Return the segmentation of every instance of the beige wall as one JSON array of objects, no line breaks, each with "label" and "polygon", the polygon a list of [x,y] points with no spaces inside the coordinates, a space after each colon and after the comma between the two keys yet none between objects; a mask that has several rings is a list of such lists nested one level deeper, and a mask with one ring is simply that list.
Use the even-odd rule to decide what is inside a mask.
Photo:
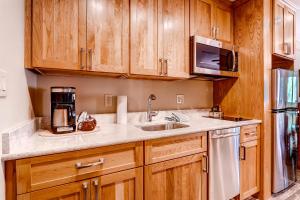
[{"label": "beige wall", "polygon": [[[79,77],[49,76],[38,76],[37,86],[38,88],[35,92],[35,96],[38,100],[35,109],[36,116],[50,116],[50,86],[72,86],[76,87],[77,92],[76,107],[77,113],[83,111],[87,111],[90,113],[108,113],[116,111],[116,98],[113,99],[113,107],[104,107],[104,94],[112,94],[113,96],[124,95],[128,96],[128,111],[146,111],[146,101],[150,93],[156,94],[157,99],[153,104],[153,108],[162,110],[167,109],[201,108],[211,107],[213,102],[213,93],[212,82],[195,80],[175,81],[165,81],[137,80],[119,79],[99,77]],[[185,94],[185,101],[183,105],[176,105],[176,94]]]},{"label": "beige wall", "polygon": [[[35,87],[36,83],[36,75],[29,72],[25,72],[24,67],[24,27],[24,0],[0,0],[0,24],[1,28],[0,35],[0,69],[7,71],[7,78],[8,96],[5,98],[0,98],[0,133],[4,130],[23,122],[33,117],[31,102],[28,90],[28,84],[31,87]],[[0,172],[0,199],[4,199],[4,181],[3,174]],[[0,147],[2,142],[0,136]]]}]

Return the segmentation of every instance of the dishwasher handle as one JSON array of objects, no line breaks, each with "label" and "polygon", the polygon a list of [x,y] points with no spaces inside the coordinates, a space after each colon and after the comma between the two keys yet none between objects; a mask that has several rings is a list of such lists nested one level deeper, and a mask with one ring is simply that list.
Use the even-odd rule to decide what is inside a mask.
[{"label": "dishwasher handle", "polygon": [[235,136],[239,136],[240,135],[239,131],[238,133],[232,133],[220,134],[216,134],[212,133],[210,136],[210,138],[214,139],[223,138]]}]

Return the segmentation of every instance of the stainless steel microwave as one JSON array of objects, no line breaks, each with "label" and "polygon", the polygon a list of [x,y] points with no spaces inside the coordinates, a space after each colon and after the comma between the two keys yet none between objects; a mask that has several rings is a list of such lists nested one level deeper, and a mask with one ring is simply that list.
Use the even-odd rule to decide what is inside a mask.
[{"label": "stainless steel microwave", "polygon": [[193,36],[191,40],[192,55],[191,64],[191,74],[218,75],[222,75],[221,71],[232,72],[238,72],[238,53],[234,51],[233,45],[231,50],[223,48],[223,44],[219,41],[206,38],[199,36]]}]

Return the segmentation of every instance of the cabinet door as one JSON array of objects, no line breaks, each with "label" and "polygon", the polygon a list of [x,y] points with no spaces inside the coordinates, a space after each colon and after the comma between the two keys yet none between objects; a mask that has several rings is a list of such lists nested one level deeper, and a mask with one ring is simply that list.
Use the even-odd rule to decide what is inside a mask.
[{"label": "cabinet door", "polygon": [[107,175],[102,176],[99,178],[91,180],[92,181],[91,200],[117,200],[121,199],[132,200],[143,200],[143,167],[138,168],[132,169],[119,172]]},{"label": "cabinet door", "polygon": [[285,8],[284,4],[277,0],[276,0],[274,4],[274,14],[273,18],[274,22],[273,31],[273,49],[274,53],[280,54],[283,55],[284,36],[284,8]]},{"label": "cabinet door", "polygon": [[240,149],[241,155],[240,167],[241,179],[240,183],[241,185],[240,198],[245,199],[259,192],[260,187],[259,185],[260,173],[260,148],[258,139],[253,141],[247,142],[241,144],[241,151]]},{"label": "cabinet door", "polygon": [[216,39],[226,42],[232,43],[233,39],[233,24],[232,19],[233,21],[231,8],[221,4],[215,4],[215,19],[216,35]]},{"label": "cabinet door", "polygon": [[86,181],[77,182],[50,188],[36,191],[28,194],[20,195],[19,194],[18,199],[35,200],[52,200],[56,199],[63,200],[86,200],[90,199],[90,181],[88,180]]},{"label": "cabinet door", "polygon": [[189,156],[171,160],[146,166],[145,167],[145,200],[166,200],[170,199],[175,200],[207,200],[207,158],[205,153],[202,153]]},{"label": "cabinet door", "polygon": [[213,28],[214,19],[213,8],[213,2],[210,0],[190,0],[190,35],[192,36],[197,35],[212,38],[214,37]]},{"label": "cabinet door", "polygon": [[285,7],[284,22],[284,52],[287,56],[294,57],[295,49],[295,25],[296,27],[295,20],[295,12],[287,7]]},{"label": "cabinet door", "polygon": [[[177,0],[159,0],[159,6],[158,16],[159,28],[158,27],[159,36],[158,41],[162,41],[164,45],[159,47],[159,57],[164,57],[163,70],[163,74],[167,76],[174,77],[188,77],[189,73],[189,1]],[[164,48],[161,53],[160,48]],[[159,46],[162,43],[159,42]],[[163,56],[160,54],[163,53]]]},{"label": "cabinet door", "polygon": [[129,0],[87,0],[87,40],[88,56],[87,60],[88,66],[88,70],[101,72],[122,73],[127,73],[129,65]]},{"label": "cabinet door", "polygon": [[74,70],[85,69],[86,55],[85,57],[86,41],[86,0],[33,0],[32,5],[32,22],[33,26],[32,37],[32,65],[35,67],[47,68],[70,69]]},{"label": "cabinet door", "polygon": [[131,59],[130,66],[130,74],[153,75],[158,75],[161,68],[161,64],[159,63],[158,52],[158,32],[157,34],[158,24],[157,22],[158,18],[158,0],[131,0],[130,8],[131,10],[130,25],[131,29],[130,44]]}]

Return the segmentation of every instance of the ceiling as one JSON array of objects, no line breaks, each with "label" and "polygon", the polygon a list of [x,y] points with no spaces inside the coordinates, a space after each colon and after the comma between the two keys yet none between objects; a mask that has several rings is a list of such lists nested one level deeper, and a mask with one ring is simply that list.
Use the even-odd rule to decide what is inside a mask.
[{"label": "ceiling", "polygon": [[287,3],[289,1],[296,6],[297,9],[300,9],[300,0],[287,0]]}]

